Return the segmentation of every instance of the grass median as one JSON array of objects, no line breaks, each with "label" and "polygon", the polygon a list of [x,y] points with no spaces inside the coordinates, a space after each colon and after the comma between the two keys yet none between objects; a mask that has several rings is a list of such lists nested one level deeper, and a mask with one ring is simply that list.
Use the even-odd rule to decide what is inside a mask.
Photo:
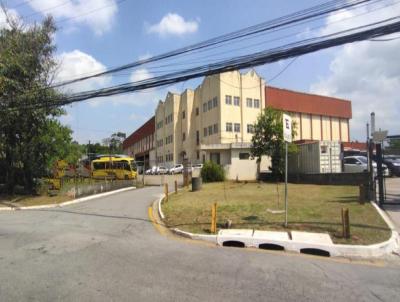
[{"label": "grass median", "polygon": [[[227,219],[232,221],[231,228],[239,228],[263,230],[296,230],[329,233],[334,243],[355,244],[371,244],[381,242],[390,238],[391,231],[372,205],[368,203],[362,204],[358,203],[358,187],[350,186],[331,186],[311,185],[289,184],[288,189],[289,208],[288,213],[288,228],[283,228],[284,213],[279,212],[284,210],[284,184],[279,184],[222,182],[218,183],[203,184],[202,191],[192,192],[185,188],[177,194],[170,195],[168,203],[163,204],[163,210],[166,217],[166,224],[170,227],[176,227],[183,230],[196,233],[209,233],[211,218],[211,205],[216,202],[218,206],[218,215],[217,224],[219,228],[223,228]],[[348,208],[350,215],[351,239],[342,238],[341,208]]]}]

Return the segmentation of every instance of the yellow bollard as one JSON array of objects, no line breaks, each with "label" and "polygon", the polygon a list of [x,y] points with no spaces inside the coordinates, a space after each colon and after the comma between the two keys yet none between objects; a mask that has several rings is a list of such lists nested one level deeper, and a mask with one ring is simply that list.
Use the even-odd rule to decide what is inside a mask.
[{"label": "yellow bollard", "polygon": [[343,238],[349,239],[350,237],[350,227],[349,214],[349,210],[346,208],[342,208],[342,234]]},{"label": "yellow bollard", "polygon": [[164,185],[165,202],[168,202],[168,185],[166,182]]},{"label": "yellow bollard", "polygon": [[217,231],[217,203],[215,203],[212,205],[211,218],[211,233],[215,234]]}]

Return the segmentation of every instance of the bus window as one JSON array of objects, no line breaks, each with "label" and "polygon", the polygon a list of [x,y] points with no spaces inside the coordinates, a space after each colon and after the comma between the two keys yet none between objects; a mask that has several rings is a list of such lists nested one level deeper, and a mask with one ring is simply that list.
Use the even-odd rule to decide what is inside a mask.
[{"label": "bus window", "polygon": [[131,167],[132,171],[136,171],[135,172],[137,171],[137,166],[135,162],[133,161],[131,161]]},{"label": "bus window", "polygon": [[94,170],[98,170],[105,169],[105,163],[99,162],[97,163],[93,163],[93,166]]}]

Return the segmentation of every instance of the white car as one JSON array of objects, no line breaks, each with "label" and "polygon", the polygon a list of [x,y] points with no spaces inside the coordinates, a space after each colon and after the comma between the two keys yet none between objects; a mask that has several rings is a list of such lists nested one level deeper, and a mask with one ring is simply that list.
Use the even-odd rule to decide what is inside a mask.
[{"label": "white car", "polygon": [[173,167],[169,169],[169,174],[177,174],[182,173],[184,168],[182,164],[178,164]]},{"label": "white car", "polygon": [[[368,161],[367,157],[363,156],[349,156],[344,158],[344,172],[347,173],[358,173],[367,172],[368,170]],[[383,166],[383,175],[388,177],[389,173],[389,172],[386,165],[384,163]],[[372,164],[374,172],[374,175],[378,174],[377,173],[377,164],[373,160]]]},{"label": "white car", "polygon": [[158,167],[154,166],[153,167],[145,171],[145,174],[148,175],[155,175],[157,170],[157,168]]},{"label": "white car", "polygon": [[167,168],[163,166],[160,166],[156,168],[156,173],[154,173],[159,175],[163,174],[167,174],[168,173],[168,169]]}]

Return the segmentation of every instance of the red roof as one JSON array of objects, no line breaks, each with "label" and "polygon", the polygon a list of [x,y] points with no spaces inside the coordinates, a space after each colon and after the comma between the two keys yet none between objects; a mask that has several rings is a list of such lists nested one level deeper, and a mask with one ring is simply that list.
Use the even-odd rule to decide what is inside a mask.
[{"label": "red roof", "polygon": [[125,149],[131,146],[135,143],[148,136],[154,134],[155,130],[155,116],[153,116],[145,123],[139,128],[125,139],[123,143],[123,149]]},{"label": "red roof", "polygon": [[324,96],[293,91],[269,86],[265,86],[266,106],[269,106],[286,111],[327,116],[345,118],[351,119],[352,115],[351,101]]}]

